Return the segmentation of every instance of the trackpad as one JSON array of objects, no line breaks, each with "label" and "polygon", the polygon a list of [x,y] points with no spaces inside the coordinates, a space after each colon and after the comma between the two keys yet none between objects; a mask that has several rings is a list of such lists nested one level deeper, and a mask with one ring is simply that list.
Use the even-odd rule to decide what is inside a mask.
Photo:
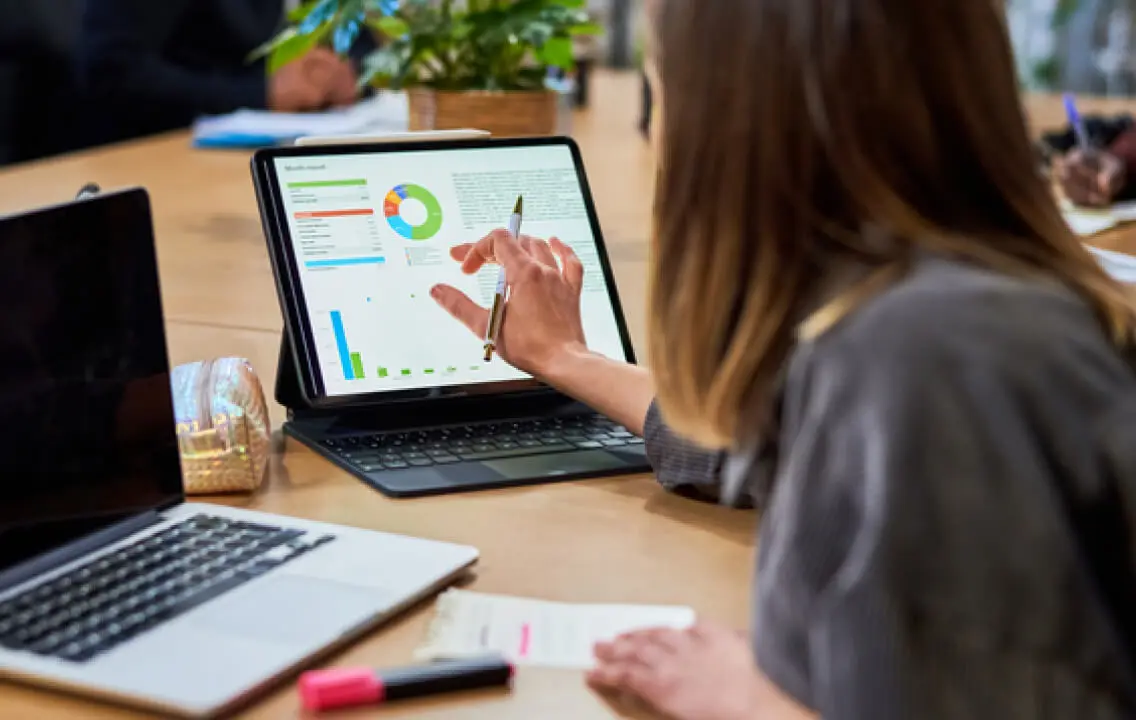
[{"label": "trackpad", "polygon": [[625,463],[608,452],[596,450],[590,450],[539,456],[530,456],[484,461],[484,465],[510,479],[521,479],[584,474],[626,467]]},{"label": "trackpad", "polygon": [[280,574],[255,581],[254,585],[205,605],[191,616],[197,626],[250,639],[285,644],[306,644],[334,639],[357,623],[390,605],[390,598],[380,591],[318,578]]}]

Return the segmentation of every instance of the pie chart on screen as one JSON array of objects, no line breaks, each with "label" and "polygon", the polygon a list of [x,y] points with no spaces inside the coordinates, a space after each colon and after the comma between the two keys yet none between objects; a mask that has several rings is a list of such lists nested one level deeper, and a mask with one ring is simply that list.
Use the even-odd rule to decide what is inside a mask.
[{"label": "pie chart on screen", "polygon": [[400,184],[388,192],[384,204],[384,212],[388,223],[392,230],[407,240],[422,241],[431,239],[441,230],[443,222],[443,213],[441,205],[435,196],[428,190],[420,185],[410,184]]}]

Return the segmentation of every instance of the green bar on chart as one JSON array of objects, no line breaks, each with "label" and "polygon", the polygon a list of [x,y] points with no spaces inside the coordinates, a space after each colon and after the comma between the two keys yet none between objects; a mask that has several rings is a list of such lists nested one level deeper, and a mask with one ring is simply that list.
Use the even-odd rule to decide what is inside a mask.
[{"label": "green bar on chart", "polygon": [[410,376],[411,374],[411,370],[409,369],[402,369],[400,373],[404,376]]},{"label": "green bar on chart", "polygon": [[378,378],[388,378],[388,369],[384,367],[378,367]]},{"label": "green bar on chart", "polygon": [[288,189],[320,188],[339,187],[349,187],[366,186],[368,182],[364,179],[350,179],[346,180],[312,181],[287,183]]},{"label": "green bar on chart", "polygon": [[354,352],[356,353],[351,353],[351,360],[355,378],[358,379],[363,379],[365,376],[362,360],[360,353]]},{"label": "green bar on chart", "polygon": [[426,375],[431,375],[435,373],[435,370],[432,368],[428,368],[423,370]]}]

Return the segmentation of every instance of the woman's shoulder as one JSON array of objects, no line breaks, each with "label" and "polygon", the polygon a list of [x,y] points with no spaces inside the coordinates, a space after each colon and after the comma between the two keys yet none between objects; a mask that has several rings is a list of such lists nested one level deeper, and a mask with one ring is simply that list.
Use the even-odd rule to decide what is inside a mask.
[{"label": "woman's shoulder", "polygon": [[864,363],[866,367],[882,368],[894,377],[903,376],[906,368],[919,375],[963,362],[971,369],[1025,365],[1044,366],[1047,359],[1055,362],[1098,361],[1120,368],[1125,364],[1087,302],[1056,280],[1015,276],[960,261],[929,257],[916,263],[902,279],[868,299],[823,335],[801,345],[799,354],[813,363]]}]

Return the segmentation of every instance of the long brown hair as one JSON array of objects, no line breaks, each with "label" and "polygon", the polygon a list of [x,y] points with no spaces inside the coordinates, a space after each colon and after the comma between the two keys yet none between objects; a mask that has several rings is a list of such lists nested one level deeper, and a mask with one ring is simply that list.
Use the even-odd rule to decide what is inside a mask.
[{"label": "long brown hair", "polygon": [[[1089,302],[1116,343],[1130,343],[1136,318],[1129,294],[1105,274],[1065,225],[1029,141],[1000,3],[984,0],[659,0],[651,5],[654,57],[662,98],[649,326],[650,353],[662,411],[677,430],[710,446],[728,447],[772,392],[828,268],[844,262],[878,270],[875,278],[896,279],[917,249],[945,254],[1001,271],[1056,277]],[[855,306],[845,295],[805,325],[818,332]],[[872,229],[888,234],[890,243],[871,243]]]}]

